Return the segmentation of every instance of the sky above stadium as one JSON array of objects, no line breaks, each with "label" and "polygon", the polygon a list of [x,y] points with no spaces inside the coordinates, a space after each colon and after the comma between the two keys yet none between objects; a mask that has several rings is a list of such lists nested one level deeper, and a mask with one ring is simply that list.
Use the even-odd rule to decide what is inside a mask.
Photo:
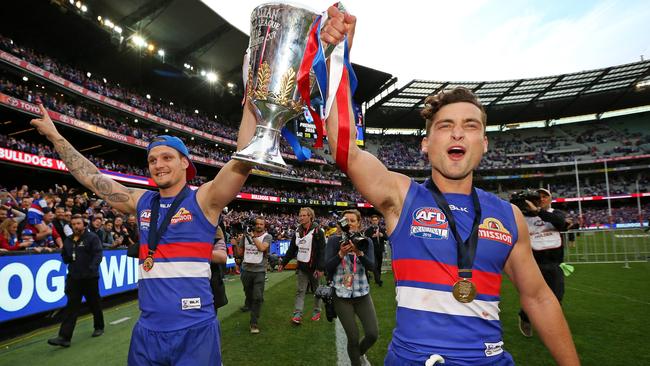
[{"label": "sky above stadium", "polygon": [[[398,77],[400,86],[413,79],[456,81],[485,81],[536,77],[581,71],[628,63],[650,58],[650,7],[647,0],[604,0],[600,1],[542,0],[465,0],[443,1],[403,0],[396,1],[378,0],[348,0],[343,2],[348,11],[358,17],[354,46],[351,55],[353,62],[387,72]],[[237,28],[248,34],[250,14],[253,8],[263,2],[259,0],[240,0],[234,1],[202,0],[209,6]],[[311,0],[299,2],[319,11],[325,10],[333,0]]]}]

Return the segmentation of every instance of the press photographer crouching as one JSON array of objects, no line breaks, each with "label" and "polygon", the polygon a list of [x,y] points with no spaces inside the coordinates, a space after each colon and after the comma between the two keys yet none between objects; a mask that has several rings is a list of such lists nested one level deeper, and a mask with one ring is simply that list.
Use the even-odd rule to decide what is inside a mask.
[{"label": "press photographer crouching", "polygon": [[[347,210],[343,212],[343,218],[339,222],[340,231],[328,239],[326,250],[326,267],[328,280],[332,281],[335,290],[334,299],[334,308],[347,336],[347,350],[352,366],[365,365],[369,364],[365,355],[369,348],[376,342],[378,335],[378,324],[374,306],[370,293],[370,289],[365,271],[374,269],[374,255],[371,241],[360,233],[361,216],[359,210]],[[355,315],[359,318],[364,330],[364,338],[360,341]]]},{"label": "press photographer crouching", "polygon": [[[513,194],[511,202],[520,208],[527,221],[534,257],[547,284],[561,303],[564,293],[564,274],[559,265],[563,262],[564,251],[561,232],[567,230],[567,223],[564,212],[551,208],[552,197],[549,190],[541,188],[536,190],[527,190]],[[519,328],[522,334],[527,337],[532,337],[532,327],[525,312],[520,309],[519,318]]]}]

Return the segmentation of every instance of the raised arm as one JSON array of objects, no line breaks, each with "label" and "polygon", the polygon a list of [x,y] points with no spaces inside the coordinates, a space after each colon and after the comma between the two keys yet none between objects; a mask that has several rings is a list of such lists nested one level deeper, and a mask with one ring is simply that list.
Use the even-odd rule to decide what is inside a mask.
[{"label": "raised arm", "polygon": [[[252,165],[232,158],[218,173],[213,180],[202,185],[197,194],[197,199],[203,211],[211,222],[216,222],[223,208],[231,201],[235,198],[243,186],[250,172]],[[255,131],[256,125],[256,120],[249,101],[248,100],[244,108],[239,130],[237,144],[237,151],[243,149],[251,140]]]},{"label": "raised arm", "polygon": [[529,317],[534,327],[537,331],[542,341],[546,345],[557,364],[561,366],[576,365],[580,364],[568,325],[565,319],[560,305],[555,296],[545,282],[533,257],[527,225],[525,220],[519,209],[513,205],[513,210],[515,214],[518,230],[518,239],[506,263],[505,270],[520,294],[520,301],[523,309]]},{"label": "raised arm", "polygon": [[[371,154],[360,149],[356,144],[356,130],[351,122],[348,142],[348,160],[346,173],[357,190],[384,215],[390,232],[394,229],[401,212],[402,205],[410,184],[410,179],[404,175],[389,171],[384,164]],[[334,44],[341,42],[347,33],[348,39],[348,45],[351,46],[356,24],[356,17],[341,12],[334,5],[328,9],[329,21],[323,28],[320,39],[325,43]],[[331,154],[336,159],[339,139],[338,132],[338,106],[335,102],[326,121],[327,137]],[[349,113],[349,121],[355,121],[350,98],[346,101]],[[350,96],[349,85],[345,85],[348,89],[348,94]]]},{"label": "raised arm", "polygon": [[44,106],[38,103],[42,114],[41,118],[32,120],[31,124],[52,143],[59,156],[75,179],[84,186],[94,192],[100,197],[106,201],[113,207],[124,213],[135,213],[137,202],[145,190],[128,188],[101,173],[98,168],[74,148],[57,130]]}]

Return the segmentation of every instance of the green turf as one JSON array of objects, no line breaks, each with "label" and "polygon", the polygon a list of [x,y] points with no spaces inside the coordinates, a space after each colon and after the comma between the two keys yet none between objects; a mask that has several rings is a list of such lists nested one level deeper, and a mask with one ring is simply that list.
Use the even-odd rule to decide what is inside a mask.
[{"label": "green turf", "polygon": [[[630,263],[631,269],[624,269],[622,264],[576,264],[574,274],[566,279],[566,293],[563,305],[583,365],[650,365],[650,355],[647,351],[648,342],[644,335],[650,327],[650,263]],[[230,304],[219,310],[222,323],[224,365],[336,365],[336,359],[334,326],[323,318],[320,322],[304,321],[303,325],[296,327],[289,323],[295,291],[295,277],[291,271],[279,274],[273,273],[267,286],[260,324],[262,334],[251,336],[248,332],[249,315],[238,311],[243,301],[241,285],[236,277],[226,283]],[[130,333],[138,312],[137,305],[133,302],[104,311],[107,323],[128,316],[132,319],[117,325],[107,325],[106,335],[91,339],[92,320],[86,317],[79,321],[71,349],[59,349],[47,345],[44,340],[55,335],[58,327],[44,329],[3,344],[0,350],[0,365],[125,365]],[[501,318],[503,323],[505,347],[514,357],[518,365],[553,365],[549,354],[536,336],[530,339],[522,337],[517,328],[518,297],[509,281],[505,278],[502,291]],[[380,334],[378,341],[368,352],[368,358],[374,366],[382,364],[394,323],[395,295],[391,275],[386,273],[382,289],[373,285],[372,294],[379,320]],[[306,309],[311,305],[308,299]]]}]

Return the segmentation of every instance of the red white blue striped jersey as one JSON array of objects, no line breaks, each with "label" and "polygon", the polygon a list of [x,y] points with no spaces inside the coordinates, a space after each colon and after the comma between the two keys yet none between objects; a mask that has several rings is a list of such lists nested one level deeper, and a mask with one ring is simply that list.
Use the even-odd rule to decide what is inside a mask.
[{"label": "red white blue striped jersey", "polygon": [[[477,287],[477,297],[470,303],[460,303],[452,296],[452,287],[458,279],[457,256],[457,245],[445,214],[440,210],[426,186],[411,182],[398,223],[390,238],[392,249],[392,262],[396,283],[397,299],[396,326],[390,348],[400,358],[424,363],[431,355],[440,354],[449,365],[492,365],[504,357],[509,357],[503,348],[502,333],[499,317],[501,274],[507,259],[517,238],[517,228],[511,204],[477,188],[482,211],[479,228],[479,239],[473,267],[472,281]],[[445,194],[462,240],[466,240],[472,227],[474,212],[471,195]]]},{"label": "red white blue striped jersey", "polygon": [[[214,320],[213,296],[210,285],[210,261],[213,241],[217,228],[210,223],[203,213],[196,199],[196,190],[182,200],[167,229],[162,235],[154,255],[154,267],[148,272],[143,270],[142,264],[148,253],[148,240],[152,199],[154,192],[145,192],[137,204],[137,210],[140,233],[140,240],[138,293],[141,315],[139,322],[143,327],[158,331],[171,331],[187,328],[210,319]],[[175,197],[161,198],[158,222],[159,227]]]}]

